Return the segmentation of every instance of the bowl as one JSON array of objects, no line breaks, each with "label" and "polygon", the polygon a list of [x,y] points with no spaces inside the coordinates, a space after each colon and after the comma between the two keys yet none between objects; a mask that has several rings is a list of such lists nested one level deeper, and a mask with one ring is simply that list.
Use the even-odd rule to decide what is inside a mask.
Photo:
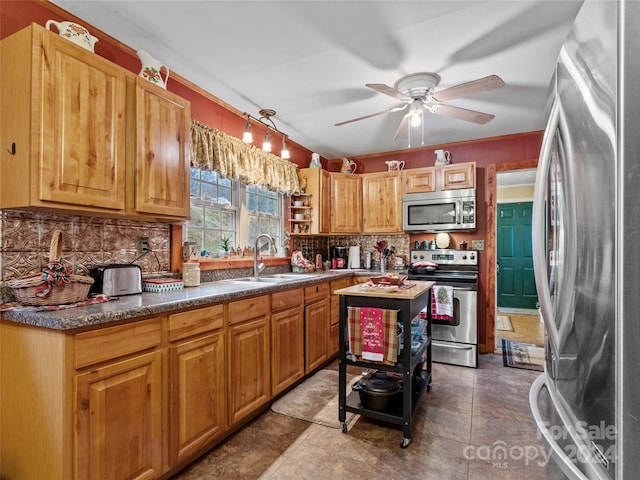
[{"label": "bowl", "polygon": [[297,220],[303,220],[304,218],[304,214],[300,213],[295,213],[294,215],[294,219]]},{"label": "bowl", "polygon": [[293,201],[293,206],[303,206],[304,202],[302,201]]},{"label": "bowl", "polygon": [[379,276],[370,277],[370,281],[376,285],[380,284],[391,285],[402,285],[405,280],[407,279],[407,275],[388,274]]}]

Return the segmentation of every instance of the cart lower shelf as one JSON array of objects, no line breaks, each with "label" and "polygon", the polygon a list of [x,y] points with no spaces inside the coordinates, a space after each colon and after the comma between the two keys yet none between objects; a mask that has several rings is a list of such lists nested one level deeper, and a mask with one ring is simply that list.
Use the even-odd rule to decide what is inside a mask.
[{"label": "cart lower shelf", "polygon": [[[404,426],[405,421],[403,409],[401,404],[392,410],[384,412],[362,408],[360,401],[360,396],[358,391],[351,391],[346,397],[345,413],[350,412],[355,413],[370,418],[392,424]],[[425,391],[431,391],[431,373],[423,370],[420,381],[413,385],[411,394],[412,396],[412,407],[411,416],[415,415],[416,410],[421,398]],[[400,444],[402,448],[408,446],[411,438],[403,437]],[[343,421],[341,424],[343,433],[347,433],[347,424]]]}]

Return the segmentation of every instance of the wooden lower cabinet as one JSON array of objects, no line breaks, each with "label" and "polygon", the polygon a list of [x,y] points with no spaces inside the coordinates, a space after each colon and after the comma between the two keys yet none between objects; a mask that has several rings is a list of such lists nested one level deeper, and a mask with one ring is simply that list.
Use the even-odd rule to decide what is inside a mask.
[{"label": "wooden lower cabinet", "polygon": [[305,373],[310,373],[324,363],[329,357],[328,353],[329,337],[329,283],[310,286],[305,289]]},{"label": "wooden lower cabinet", "polygon": [[284,391],[303,377],[305,372],[304,367],[304,326],[303,289],[289,290],[272,294],[271,333],[271,392],[274,396]]},{"label": "wooden lower cabinet", "polygon": [[329,359],[330,304],[329,297],[330,284],[326,282],[296,289],[112,325],[77,333],[28,326],[0,320],[0,404],[0,479],[94,480],[118,480],[166,478],[253,416],[277,395],[301,380]]},{"label": "wooden lower cabinet", "polygon": [[267,403],[270,399],[270,355],[269,314],[263,314],[255,318],[238,324],[230,325],[228,333],[228,387],[229,411],[228,416],[230,426],[238,424]]},{"label": "wooden lower cabinet", "polygon": [[154,479],[162,472],[162,449],[161,352],[156,351],[91,370],[76,376],[77,401],[76,478],[89,480]]},{"label": "wooden lower cabinet", "polygon": [[221,330],[214,333],[187,340],[169,348],[170,406],[170,446],[170,464],[175,465],[183,461],[223,434],[227,431],[226,406],[225,344],[225,332]]}]

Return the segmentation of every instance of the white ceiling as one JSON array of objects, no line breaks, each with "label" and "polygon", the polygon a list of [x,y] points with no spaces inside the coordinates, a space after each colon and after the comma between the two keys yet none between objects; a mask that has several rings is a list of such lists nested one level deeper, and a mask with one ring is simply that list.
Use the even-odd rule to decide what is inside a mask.
[{"label": "white ceiling", "polygon": [[52,0],[56,4],[136,50],[144,49],[177,73],[241,111],[257,116],[262,107],[276,110],[275,125],[297,143],[330,158],[407,149],[407,139],[393,139],[404,112],[389,113],[342,126],[333,124],[395,107],[398,101],[364,86],[366,82],[392,85],[403,75],[426,71],[438,73],[442,79],[436,91],[493,74],[499,75],[507,85],[500,89],[450,101],[451,105],[493,114],[495,118],[485,126],[427,113],[424,131],[424,145],[433,145],[544,129],[544,105],[556,58],[582,0],[540,0],[478,1],[440,0],[386,1],[240,0],[180,1]]}]

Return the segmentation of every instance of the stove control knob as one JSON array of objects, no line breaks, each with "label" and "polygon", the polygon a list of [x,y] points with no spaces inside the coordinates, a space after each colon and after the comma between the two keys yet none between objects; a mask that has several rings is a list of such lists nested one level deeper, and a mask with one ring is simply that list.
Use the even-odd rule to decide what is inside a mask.
[{"label": "stove control knob", "polygon": [[467,258],[467,257],[465,253],[462,257],[463,260],[466,260]]}]

